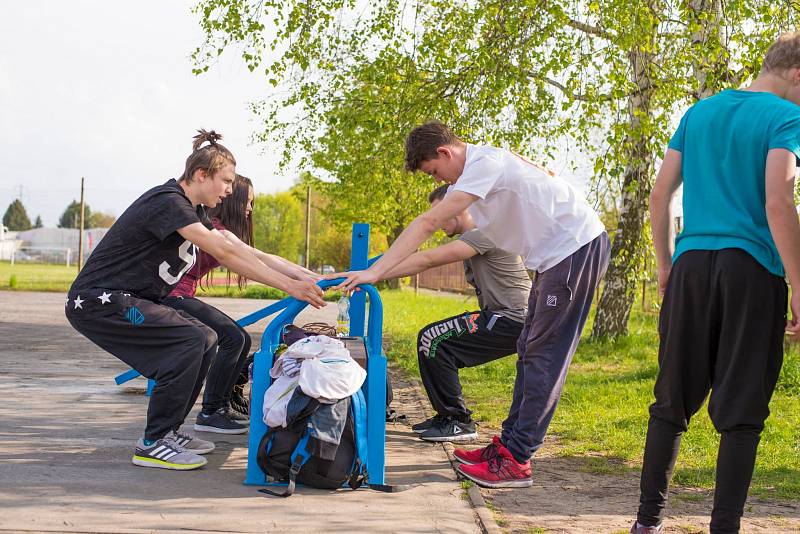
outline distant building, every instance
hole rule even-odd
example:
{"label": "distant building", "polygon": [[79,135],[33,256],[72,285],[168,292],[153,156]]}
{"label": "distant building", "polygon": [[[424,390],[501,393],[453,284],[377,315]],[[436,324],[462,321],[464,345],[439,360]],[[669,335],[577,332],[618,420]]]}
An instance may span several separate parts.
{"label": "distant building", "polygon": [[[16,238],[13,245],[8,246],[9,250],[7,254],[4,247],[0,252],[0,259],[8,260],[13,249],[18,258],[25,257],[29,261],[36,261],[40,256],[44,262],[52,262],[44,258],[47,252],[59,252],[59,256],[70,258],[72,262],[77,262],[79,242],[79,230],[66,228],[39,228],[16,233]],[[83,251],[84,259],[88,257],[108,231],[108,228],[94,228],[92,229],[84,230]]]}
{"label": "distant building", "polygon": [[4,225],[0,224],[0,261],[5,260],[10,260],[13,252],[20,246],[22,242],[17,240],[17,232],[8,230]]}

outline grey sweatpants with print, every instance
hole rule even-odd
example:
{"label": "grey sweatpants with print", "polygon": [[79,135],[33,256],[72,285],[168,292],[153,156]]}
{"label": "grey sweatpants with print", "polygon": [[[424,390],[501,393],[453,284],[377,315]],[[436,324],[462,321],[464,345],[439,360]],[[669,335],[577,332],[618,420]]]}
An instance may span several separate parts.
{"label": "grey sweatpants with print", "polygon": [[589,313],[595,291],[607,268],[610,256],[610,243],[608,235],[604,233],[553,267],[537,274],[529,296],[528,311],[524,327],[517,343],[518,355],[516,377],[512,404],[507,418],[503,423],[501,441],[519,462],[527,461],[542,444],[560,397],[570,363]]}

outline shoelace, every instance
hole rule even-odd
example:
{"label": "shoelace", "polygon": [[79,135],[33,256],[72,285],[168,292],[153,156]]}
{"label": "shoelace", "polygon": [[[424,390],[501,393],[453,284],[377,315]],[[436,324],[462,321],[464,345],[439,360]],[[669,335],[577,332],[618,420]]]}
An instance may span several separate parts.
{"label": "shoelace", "polygon": [[[499,452],[497,443],[491,442],[484,450],[483,456],[489,465],[490,470],[491,470],[493,462],[502,463],[502,457]],[[499,464],[497,468],[499,471]]]}
{"label": "shoelace", "polygon": [[226,407],[225,415],[231,420],[239,422],[243,424],[247,424],[243,421],[236,421],[242,417],[249,419],[249,414],[242,412],[231,406]]}
{"label": "shoelace", "polygon": [[435,414],[431,419],[429,428],[432,428],[437,427],[444,418],[445,417],[439,414]]}
{"label": "shoelace", "polygon": [[173,431],[173,435],[176,442],[185,440],[184,445],[179,445],[185,448],[194,438],[194,437],[179,431]]}
{"label": "shoelace", "polygon": [[500,472],[504,459],[502,455],[498,454],[495,454],[488,458],[487,457],[488,468],[490,472],[495,473]]}
{"label": "shoelace", "polygon": [[447,426],[448,422],[452,419],[448,416],[444,416],[438,414],[434,416],[431,426],[442,429]]}
{"label": "shoelace", "polygon": [[[170,435],[168,435],[161,439],[165,444],[174,450],[179,453],[188,451],[189,450],[182,446],[177,442],[176,438]],[[174,431],[173,434],[177,434]]]}

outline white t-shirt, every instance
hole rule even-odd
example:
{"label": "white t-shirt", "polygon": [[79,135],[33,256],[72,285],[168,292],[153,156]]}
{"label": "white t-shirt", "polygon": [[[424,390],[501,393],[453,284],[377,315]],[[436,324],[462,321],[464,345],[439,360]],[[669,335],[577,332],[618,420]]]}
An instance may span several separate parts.
{"label": "white t-shirt", "polygon": [[500,248],[520,255],[528,269],[542,272],[554,266],[600,235],[606,229],[597,214],[582,195],[566,182],[507,150],[493,147],[467,144],[465,168],[451,190],[467,192],[480,198],[468,208],[478,228]]}

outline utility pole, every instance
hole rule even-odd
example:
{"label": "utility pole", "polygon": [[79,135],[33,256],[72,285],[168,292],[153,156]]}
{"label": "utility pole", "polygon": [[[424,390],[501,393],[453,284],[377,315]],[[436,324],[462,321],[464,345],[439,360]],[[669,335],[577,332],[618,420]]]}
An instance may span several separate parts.
{"label": "utility pole", "polygon": [[82,177],[81,180],[80,213],[79,218],[80,222],[79,227],[79,240],[78,263],[78,273],[82,269],[83,261],[83,245],[84,219],[84,177]]}
{"label": "utility pole", "polygon": [[307,186],[306,207],[305,249],[304,262],[304,267],[308,270],[310,263],[310,232],[311,210],[311,186]]}

